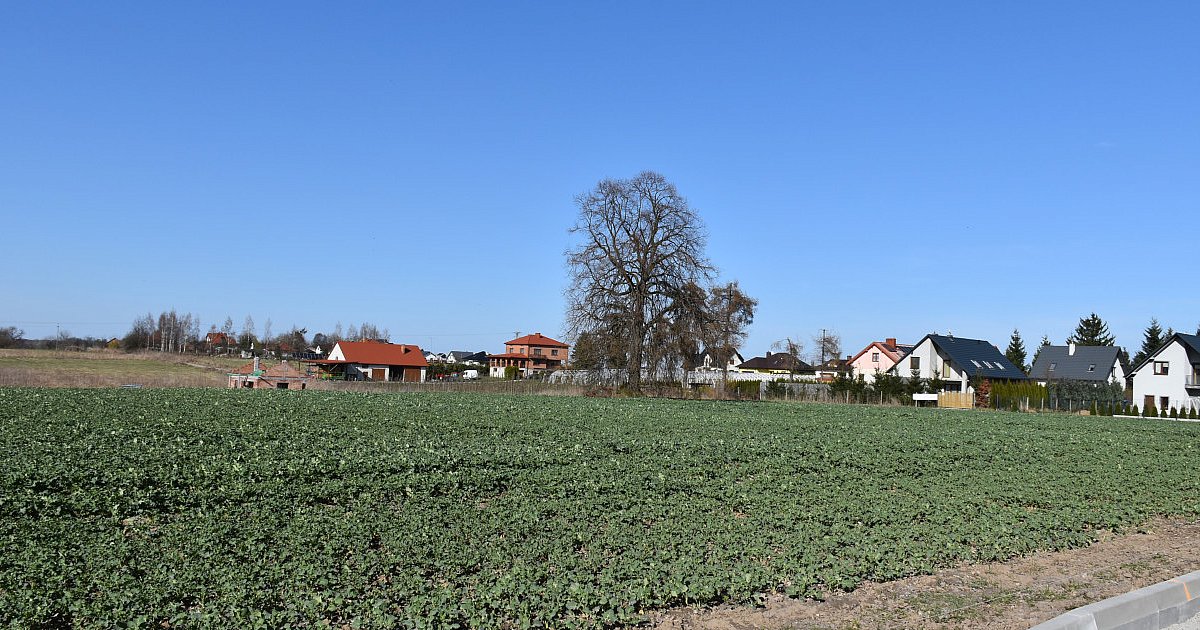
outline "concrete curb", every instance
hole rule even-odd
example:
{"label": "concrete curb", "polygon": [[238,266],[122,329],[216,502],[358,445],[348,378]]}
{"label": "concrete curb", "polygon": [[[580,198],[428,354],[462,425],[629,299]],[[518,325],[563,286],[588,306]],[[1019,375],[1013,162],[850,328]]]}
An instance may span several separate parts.
{"label": "concrete curb", "polygon": [[1122,595],[1080,607],[1034,627],[1029,630],[1158,630],[1189,619],[1200,612],[1200,570],[1192,573]]}

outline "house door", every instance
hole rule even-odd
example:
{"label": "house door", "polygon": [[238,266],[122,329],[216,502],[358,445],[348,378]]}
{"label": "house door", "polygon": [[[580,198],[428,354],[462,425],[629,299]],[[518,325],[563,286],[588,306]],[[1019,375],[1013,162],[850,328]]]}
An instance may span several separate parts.
{"label": "house door", "polygon": [[1147,408],[1154,406],[1154,402],[1155,398],[1153,395],[1144,395],[1143,413]]}
{"label": "house door", "polygon": [[372,376],[371,375],[372,380],[381,381],[386,380],[386,375],[387,371],[386,368],[372,368],[371,372]]}

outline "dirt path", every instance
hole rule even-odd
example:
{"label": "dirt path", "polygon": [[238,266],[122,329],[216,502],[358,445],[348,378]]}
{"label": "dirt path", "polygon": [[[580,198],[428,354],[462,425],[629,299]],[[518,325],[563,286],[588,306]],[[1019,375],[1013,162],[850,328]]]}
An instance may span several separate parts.
{"label": "dirt path", "polygon": [[879,584],[867,583],[850,593],[832,594],[823,602],[772,597],[763,608],[680,609],[657,615],[651,627],[661,630],[749,630],[753,629],[854,630],[913,628],[945,630],[960,628],[986,628],[998,630],[1024,630],[1074,608],[1200,569],[1200,520],[1156,519],[1133,533],[1120,536],[1106,535],[1089,548],[1060,552],[1048,552],[1003,563],[961,566],[930,575]]}

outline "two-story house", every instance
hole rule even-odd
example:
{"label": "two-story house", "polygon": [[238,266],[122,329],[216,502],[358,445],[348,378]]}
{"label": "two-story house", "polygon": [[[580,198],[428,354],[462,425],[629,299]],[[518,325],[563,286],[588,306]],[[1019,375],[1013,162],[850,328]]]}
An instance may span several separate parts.
{"label": "two-story house", "polygon": [[1152,404],[1157,410],[1175,408],[1181,410],[1200,409],[1200,336],[1180,333],[1175,333],[1158,349],[1131,371],[1134,404],[1140,405],[1144,409]]}
{"label": "two-story house", "polygon": [[898,344],[896,338],[888,338],[883,341],[876,341],[872,342],[857,354],[848,359],[851,376],[855,377],[862,376],[867,383],[874,382],[876,373],[885,373],[893,367],[906,354],[912,351],[913,345]]}
{"label": "two-story house", "polygon": [[1023,371],[1014,365],[991,342],[975,339],[959,338],[949,335],[928,334],[916,344],[911,351],[901,358],[893,368],[893,372],[902,377],[911,377],[914,373],[921,379],[931,379],[936,376],[944,382],[944,391],[953,391],[973,393],[974,389],[969,382],[976,377],[992,380],[1014,381],[1027,379]]}
{"label": "two-story house", "polygon": [[545,336],[539,332],[513,339],[505,342],[505,353],[488,355],[489,376],[503,378],[507,367],[516,367],[522,376],[528,377],[537,372],[558,369],[565,363],[568,356],[569,345]]}

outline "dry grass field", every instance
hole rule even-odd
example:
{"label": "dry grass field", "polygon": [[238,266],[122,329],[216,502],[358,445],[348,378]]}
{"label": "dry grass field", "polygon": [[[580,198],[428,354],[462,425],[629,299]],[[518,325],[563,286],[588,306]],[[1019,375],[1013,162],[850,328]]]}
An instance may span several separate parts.
{"label": "dry grass field", "polygon": [[138,385],[150,387],[223,387],[226,383],[226,372],[247,362],[243,359],[232,357],[218,357],[153,353],[129,353],[109,351],[76,352],[41,350],[0,350],[0,386],[67,387],[110,387],[126,385]]}

